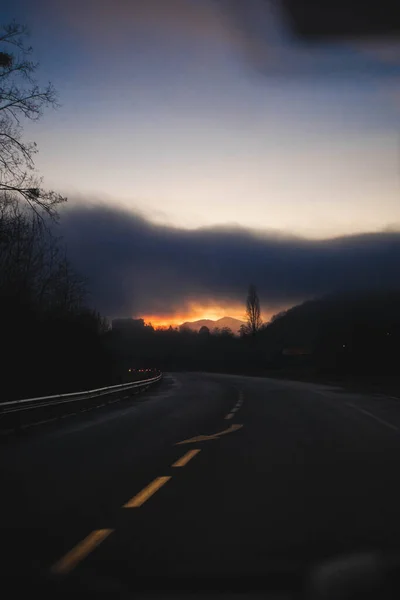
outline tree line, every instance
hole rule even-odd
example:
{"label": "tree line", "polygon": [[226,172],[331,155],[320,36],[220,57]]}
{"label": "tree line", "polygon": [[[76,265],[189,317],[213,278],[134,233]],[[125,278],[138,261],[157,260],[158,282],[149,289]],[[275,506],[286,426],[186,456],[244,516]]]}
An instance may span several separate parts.
{"label": "tree line", "polygon": [[46,108],[57,107],[57,93],[51,84],[41,87],[34,78],[38,66],[32,59],[32,49],[28,44],[28,30],[23,26],[14,22],[0,28],[0,299],[2,360],[1,364],[2,386],[7,392],[5,399],[78,390],[96,384],[109,383],[114,376],[112,360],[103,344],[103,339],[108,327],[104,319],[88,307],[86,283],[69,263],[62,241],[54,234],[54,222],[58,219],[57,207],[67,199],[57,192],[45,189],[35,168],[34,157],[37,151],[36,143],[24,140],[23,125],[25,120],[38,120]]}
{"label": "tree line", "polygon": [[98,383],[107,384],[112,375],[111,362],[106,356],[102,340],[108,327],[106,321],[97,313],[87,306],[87,293],[85,281],[71,267],[61,241],[53,234],[46,221],[22,207],[16,198],[4,192],[0,199],[0,312],[3,320],[1,337],[2,349],[2,386],[8,390],[7,398],[56,393],[60,391],[73,391]]}
{"label": "tree line", "polygon": [[[261,324],[254,330],[248,314],[248,320],[238,336],[227,329],[211,331],[205,326],[198,332],[183,328],[157,329],[139,319],[127,319],[122,327],[114,327],[107,335],[122,371],[129,368],[138,369],[149,366],[159,367],[163,370],[199,370],[253,375],[298,377],[367,376],[397,376],[400,341],[400,289],[336,293],[298,305],[273,317],[269,323]],[[258,293],[251,285],[247,301]]]}

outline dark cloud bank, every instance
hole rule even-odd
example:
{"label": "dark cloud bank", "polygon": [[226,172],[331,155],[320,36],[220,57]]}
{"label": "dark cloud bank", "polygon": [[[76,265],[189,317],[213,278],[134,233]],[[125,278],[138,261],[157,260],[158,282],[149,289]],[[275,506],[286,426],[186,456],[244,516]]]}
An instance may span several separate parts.
{"label": "dark cloud bank", "polygon": [[93,304],[104,314],[110,317],[137,314],[167,314],[183,310],[190,301],[244,302],[248,282],[254,282],[258,287],[264,308],[277,310],[281,307],[329,292],[366,288],[399,288],[400,260],[400,232],[386,232],[337,238],[333,240],[315,241],[265,234],[261,235],[239,228],[215,228],[190,231],[155,225],[132,213],[101,206],[67,208],[63,213],[59,230],[64,237],[70,258],[79,271],[88,278]]}

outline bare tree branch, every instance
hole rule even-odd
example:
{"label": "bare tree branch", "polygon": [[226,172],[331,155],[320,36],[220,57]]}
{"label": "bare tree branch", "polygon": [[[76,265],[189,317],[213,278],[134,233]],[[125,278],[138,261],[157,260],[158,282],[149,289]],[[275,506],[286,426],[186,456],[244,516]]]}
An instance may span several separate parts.
{"label": "bare tree branch", "polygon": [[[11,192],[23,200],[38,214],[42,211],[54,218],[57,214],[57,206],[67,199],[54,192],[43,189],[34,170],[34,155],[37,151],[36,143],[26,142],[22,139],[22,127],[21,122],[24,118],[35,121],[41,117],[46,107],[58,107],[56,91],[51,83],[42,88],[35,82],[34,75],[38,65],[29,59],[33,49],[25,43],[29,30],[24,26],[14,22],[0,29],[0,191]],[[19,54],[14,54],[15,48]]]}
{"label": "bare tree branch", "polygon": [[246,305],[247,327],[247,331],[253,335],[255,335],[260,329],[262,325],[261,312],[260,307],[260,303],[256,288],[252,283],[249,287]]}

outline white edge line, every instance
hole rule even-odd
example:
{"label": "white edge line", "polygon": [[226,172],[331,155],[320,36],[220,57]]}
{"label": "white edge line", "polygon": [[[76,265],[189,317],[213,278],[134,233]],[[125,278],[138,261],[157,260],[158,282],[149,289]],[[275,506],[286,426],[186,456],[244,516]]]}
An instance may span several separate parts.
{"label": "white edge line", "polygon": [[346,403],[347,405],[348,406],[370,417],[376,421],[389,428],[396,431],[399,431],[399,428],[392,424],[382,419],[381,419],[368,411],[361,408],[351,403]]}
{"label": "white edge line", "polygon": [[57,420],[57,418],[55,416],[54,418],[43,420],[37,422],[24,425],[24,428],[29,428],[52,422]]}

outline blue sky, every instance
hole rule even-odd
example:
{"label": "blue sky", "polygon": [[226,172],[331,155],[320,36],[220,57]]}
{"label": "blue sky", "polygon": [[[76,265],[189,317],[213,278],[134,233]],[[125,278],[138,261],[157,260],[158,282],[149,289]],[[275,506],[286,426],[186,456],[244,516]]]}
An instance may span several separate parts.
{"label": "blue sky", "polygon": [[154,221],[190,227],[229,223],[264,229],[276,229],[312,237],[329,237],[344,233],[376,230],[400,223],[399,169],[400,63],[395,47],[386,42],[382,44],[348,42],[309,48],[294,40],[277,12],[263,10],[266,3],[254,0],[246,19],[234,17],[237,3],[181,0],[116,1],[49,3],[40,0],[34,4],[18,1],[8,8],[9,15],[26,22],[32,31],[32,43],[41,64],[41,77],[52,80],[60,92],[62,108],[28,129],[41,148],[37,163],[48,184],[70,195],[73,201],[103,201],[138,210]]}
{"label": "blue sky", "polygon": [[399,120],[400,114],[400,45],[392,41],[346,41],[309,47],[295,40],[274,4],[261,0],[242,3],[235,0],[107,0],[35,1],[17,0],[6,4],[3,21],[13,17],[31,27],[31,43],[40,62],[40,78],[52,81],[59,91],[62,107],[26,129],[26,134],[39,143],[37,165],[47,185],[69,196],[71,208],[98,203],[141,215],[156,224],[189,229],[214,226],[232,226],[315,239],[400,228]]}

